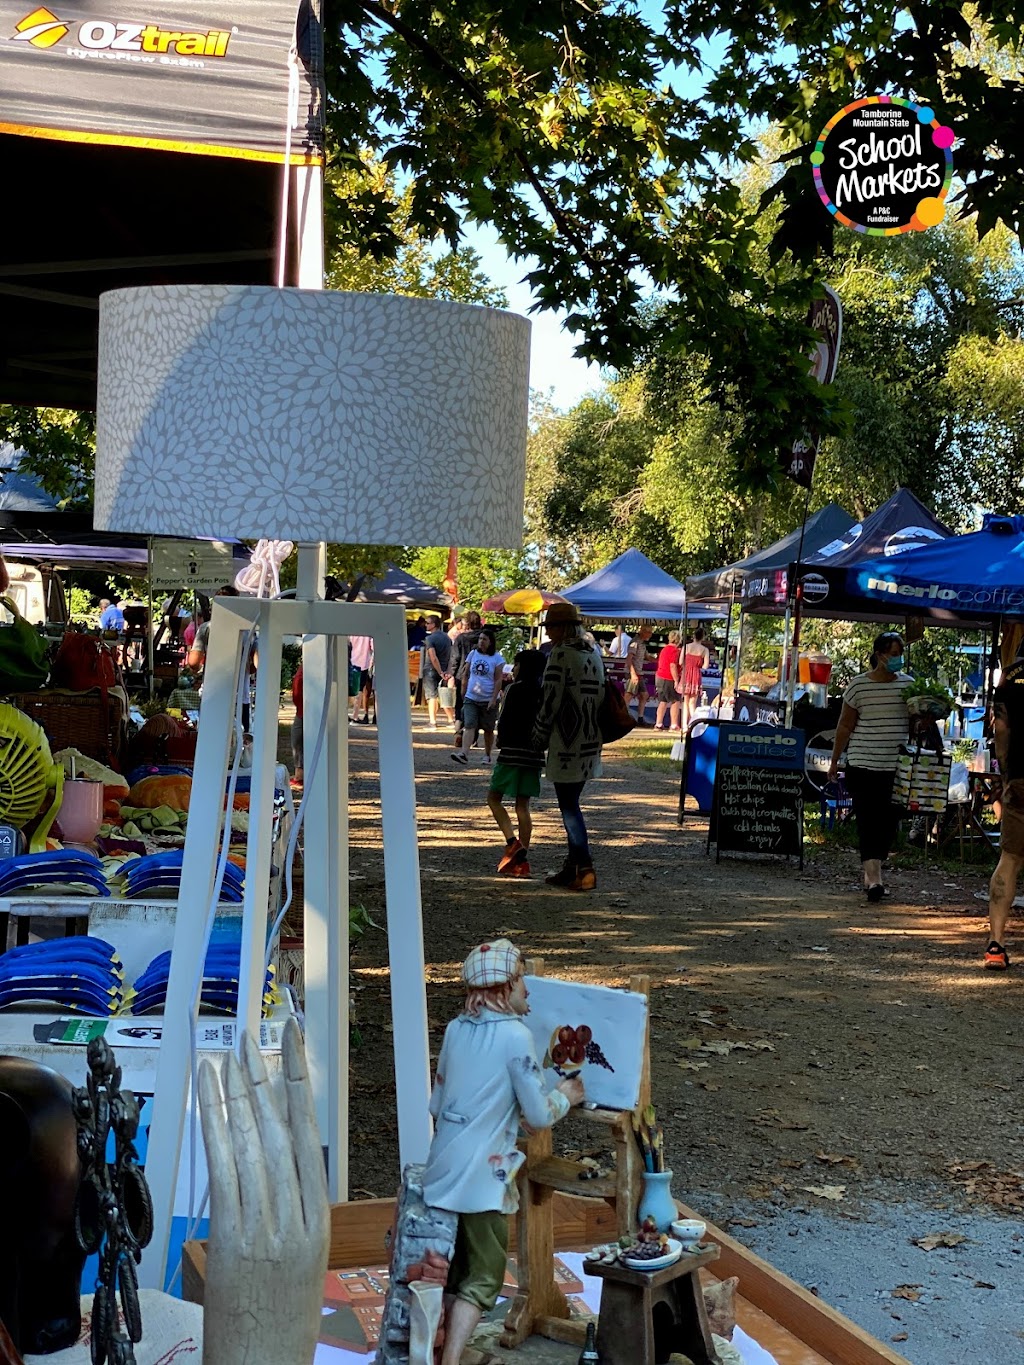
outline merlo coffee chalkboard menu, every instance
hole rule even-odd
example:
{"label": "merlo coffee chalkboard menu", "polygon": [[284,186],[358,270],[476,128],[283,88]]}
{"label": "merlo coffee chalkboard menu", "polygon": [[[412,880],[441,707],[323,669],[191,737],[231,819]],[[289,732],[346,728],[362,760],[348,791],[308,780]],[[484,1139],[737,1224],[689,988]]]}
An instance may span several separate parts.
{"label": "merlo coffee chalkboard menu", "polygon": [[803,797],[805,732],[760,724],[725,722],[720,725],[716,776],[707,847],[716,844],[716,861],[724,851],[796,857],[803,861]]}

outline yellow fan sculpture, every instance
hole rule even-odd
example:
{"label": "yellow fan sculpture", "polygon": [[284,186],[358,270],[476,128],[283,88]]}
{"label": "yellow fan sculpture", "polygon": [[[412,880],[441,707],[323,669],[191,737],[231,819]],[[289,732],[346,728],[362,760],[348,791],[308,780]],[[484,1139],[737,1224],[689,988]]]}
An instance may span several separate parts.
{"label": "yellow fan sculpture", "polygon": [[48,797],[52,797],[49,808],[32,836],[29,850],[34,853],[45,850],[47,835],[61,805],[64,775],[62,766],[54,764],[46,734],[39,725],[13,706],[0,702],[0,820],[21,829],[42,811]]}

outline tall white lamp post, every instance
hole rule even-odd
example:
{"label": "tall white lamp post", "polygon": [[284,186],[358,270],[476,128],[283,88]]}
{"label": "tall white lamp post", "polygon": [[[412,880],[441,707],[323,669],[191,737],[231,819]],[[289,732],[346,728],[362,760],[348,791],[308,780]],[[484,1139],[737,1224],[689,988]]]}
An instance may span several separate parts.
{"label": "tall white lamp post", "polygon": [[181,286],[116,290],[101,299],[95,526],[152,535],[290,539],[302,544],[297,600],[217,599],[213,609],[193,788],[147,1163],[156,1216],[156,1234],[143,1262],[143,1281],[158,1286],[163,1278],[188,1093],[196,985],[212,898],[231,737],[235,678],[249,629],[258,625],[259,647],[238,1024],[259,1027],[270,873],[269,816],[276,760],[281,644],[285,635],[311,637],[304,649],[307,724],[311,727],[328,706],[322,801],[312,805],[306,833],[305,919],[307,1042],[333,1198],[345,1198],[348,1084],[347,635],[375,637],[380,772],[400,1153],[403,1162],[423,1157],[429,1140],[429,1065],[405,620],[401,607],[317,602],[325,542],[513,546],[521,543],[527,413],[529,323],[497,310],[412,298],[253,286]]}

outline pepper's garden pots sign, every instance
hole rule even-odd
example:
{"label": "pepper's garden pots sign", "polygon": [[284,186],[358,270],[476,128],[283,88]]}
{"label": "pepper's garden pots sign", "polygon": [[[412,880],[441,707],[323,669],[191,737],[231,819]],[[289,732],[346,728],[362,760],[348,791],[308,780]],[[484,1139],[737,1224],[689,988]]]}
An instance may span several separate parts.
{"label": "pepper's garden pots sign", "polygon": [[922,231],[942,221],[953,172],[954,131],[940,122],[931,108],[900,97],[881,95],[858,100],[839,111],[822,130],[810,158],[817,190],[828,211],[844,226],[867,235],[892,236],[911,231]]}

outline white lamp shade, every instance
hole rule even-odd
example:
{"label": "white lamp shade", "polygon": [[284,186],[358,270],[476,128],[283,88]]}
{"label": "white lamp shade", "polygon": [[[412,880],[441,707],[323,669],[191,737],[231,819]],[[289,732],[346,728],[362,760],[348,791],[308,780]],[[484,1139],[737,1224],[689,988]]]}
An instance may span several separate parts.
{"label": "white lamp shade", "polygon": [[100,302],[95,525],[102,529],[190,538],[272,538],[346,543],[515,547],[522,543],[530,324],[519,316],[487,308],[405,297],[251,286],[152,286],[107,292]]}

